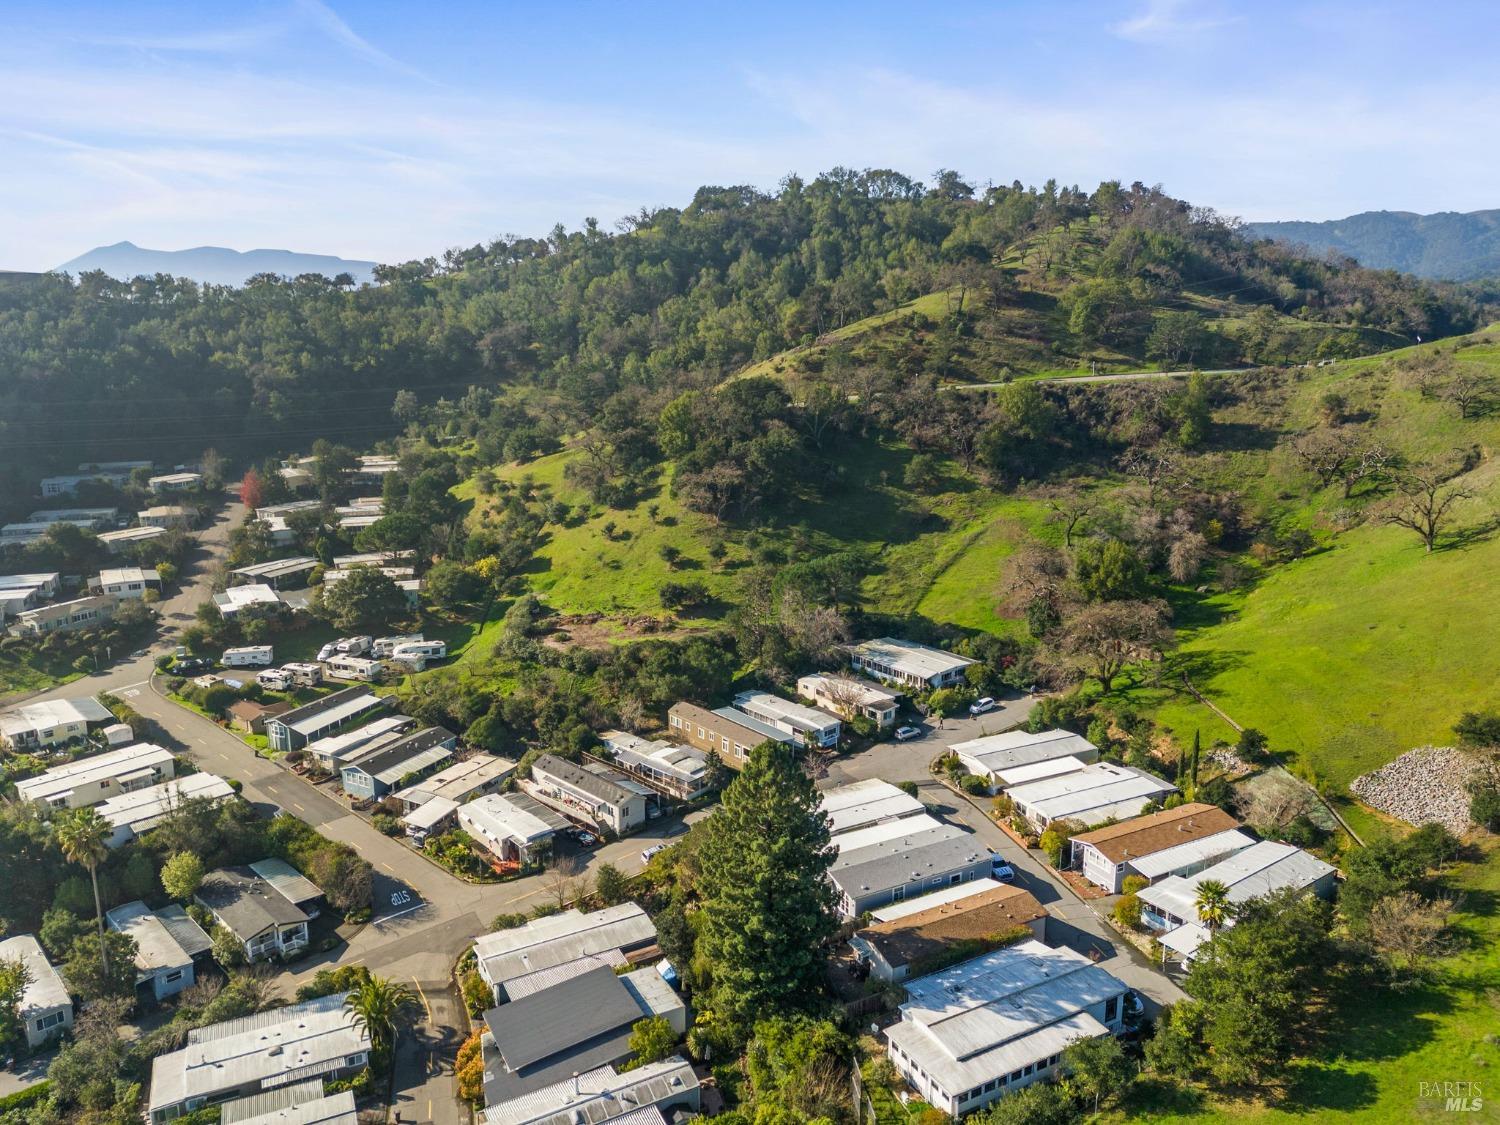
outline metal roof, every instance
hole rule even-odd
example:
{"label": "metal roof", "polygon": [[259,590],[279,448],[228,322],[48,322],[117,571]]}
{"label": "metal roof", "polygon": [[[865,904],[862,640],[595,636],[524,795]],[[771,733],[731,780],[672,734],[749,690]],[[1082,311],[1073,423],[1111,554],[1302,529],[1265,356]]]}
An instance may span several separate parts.
{"label": "metal roof", "polygon": [[212,946],[211,939],[198,923],[178,904],[169,904],[155,912],[158,919],[167,929],[181,948],[191,956],[196,956],[210,951]]}
{"label": "metal roof", "polygon": [[339,690],[271,720],[305,736],[352,719],[384,704],[384,699],[367,689],[357,686]]}
{"label": "metal roof", "polygon": [[351,752],[365,747],[380,739],[401,734],[416,724],[416,720],[404,715],[394,715],[378,718],[367,724],[335,735],[331,735],[309,743],[305,749],[315,756],[326,757],[339,761]]}
{"label": "metal roof", "polygon": [[1122,982],[1078,952],[1028,940],[950,967],[908,983],[901,1021],[887,1030],[886,1037],[912,1057],[950,1094],[956,1094],[1057,1052],[1074,1039],[1101,1035],[1108,1030],[1086,1010],[1128,990]]}
{"label": "metal roof", "polygon": [[224,1103],[220,1112],[220,1125],[357,1125],[354,1091],[348,1090],[325,1096],[323,1082],[319,1079],[312,1079]]}
{"label": "metal roof", "polygon": [[263,879],[292,904],[297,904],[323,897],[323,890],[284,860],[277,858],[268,858],[248,864],[253,873]]}
{"label": "metal roof", "polygon": [[1054,759],[1080,756],[1091,760],[1097,758],[1099,749],[1082,736],[1068,730],[1055,729],[1036,733],[1019,730],[981,737],[954,744],[950,749],[962,758],[973,759],[982,772],[992,773]]}
{"label": "metal roof", "polygon": [[1188,922],[1157,937],[1161,945],[1190,959],[1195,955],[1198,949],[1212,937],[1212,933],[1199,922]]}
{"label": "metal roof", "polygon": [[762,741],[766,740],[787,743],[793,739],[791,734],[734,707],[721,707],[710,712],[719,718],[727,720],[761,737]]}
{"label": "metal roof", "polygon": [[174,759],[170,751],[151,743],[136,743],[131,745],[87,757],[50,769],[39,775],[16,782],[17,795],[27,801],[47,801],[66,794],[82,786],[93,785],[105,780],[116,781],[138,770],[148,770],[172,764]]}
{"label": "metal roof", "polygon": [[1150,798],[1174,792],[1176,787],[1169,782],[1129,766],[1095,761],[1083,769],[1009,788],[1005,792],[1028,813],[1050,820],[1079,818],[1088,823],[1097,823],[1132,802],[1137,802],[1136,811]]}
{"label": "metal roof", "polygon": [[765,716],[764,720],[772,725],[789,727],[806,732],[818,732],[841,725],[840,719],[827,713],[775,695],[771,693],[759,691],[746,691],[735,695],[735,706],[754,717]]}
{"label": "metal roof", "polygon": [[1130,866],[1141,875],[1152,881],[1199,864],[1219,862],[1254,845],[1257,840],[1248,833],[1239,829],[1232,829],[1163,849],[1142,857],[1129,859]]}
{"label": "metal roof", "polygon": [[821,795],[819,808],[828,817],[831,832],[836,835],[878,823],[925,812],[925,807],[921,801],[893,784],[875,778],[826,790]]}
{"label": "metal roof", "polygon": [[72,722],[96,723],[113,721],[113,714],[94,697],[75,697],[40,701],[21,704],[5,714],[16,717],[35,728],[63,725]]}
{"label": "metal roof", "polygon": [[448,817],[456,813],[460,806],[456,801],[442,797],[433,797],[403,816],[405,826],[423,831],[429,831]]}
{"label": "metal roof", "polygon": [[653,1063],[649,1063],[621,1074],[611,1066],[599,1067],[487,1108],[484,1115],[485,1125],[626,1125],[635,1125],[634,1117],[644,1109],[687,1099],[696,1101],[699,1084],[691,1064],[678,1055]]}
{"label": "metal roof", "polygon": [[231,570],[232,574],[255,578],[278,578],[311,570],[320,565],[318,558],[299,556],[252,564]]}
{"label": "metal roof", "polygon": [[834,835],[831,842],[840,853],[850,853],[889,841],[898,841],[942,826],[943,823],[924,810],[914,815],[885,820]]}
{"label": "metal roof", "polygon": [[229,587],[225,591],[213,594],[213,600],[222,612],[227,609],[233,611],[253,605],[262,604],[281,604],[280,595],[270,586],[262,583]]}
{"label": "metal roof", "polygon": [[671,775],[687,782],[698,781],[707,771],[707,757],[703,752],[664,740],[648,740],[636,735],[621,731],[605,731],[599,737],[622,764],[640,766]]}
{"label": "metal roof", "polygon": [[504,984],[504,992],[507,999],[513,1001],[548,989],[602,966],[609,967],[612,971],[625,968],[630,964],[622,952],[611,949],[508,980]]}
{"label": "metal roof", "polygon": [[154,1058],[148,1108],[152,1111],[178,1105],[192,1098],[204,1098],[260,1084],[276,1085],[300,1077],[343,1069],[346,1058],[370,1051],[370,1036],[356,1025],[352,1013],[344,1007],[345,992],[189,1031],[186,1047]]}
{"label": "metal roof", "polygon": [[482,936],[476,940],[476,954],[481,973],[491,984],[501,984],[510,979],[610,950],[628,950],[656,941],[656,928],[644,910],[636,903],[624,903],[585,914],[575,909],[531,921],[522,926]]}
{"label": "metal roof", "polygon": [[385,785],[394,785],[407,776],[452,758],[452,751],[445,743],[456,739],[455,735],[441,727],[433,727],[416,733],[342,767],[343,774],[362,773]]}
{"label": "metal roof", "polygon": [[117,831],[127,829],[131,835],[138,836],[148,831],[169,813],[190,800],[206,800],[218,802],[234,797],[234,790],[226,780],[216,775],[205,773],[196,773],[111,798],[97,806],[98,812]]}
{"label": "metal roof", "polygon": [[457,803],[480,788],[503,779],[515,771],[517,763],[510,759],[485,753],[481,753],[466,760],[455,762],[425,779],[394,794],[399,799],[414,804],[421,804],[439,797]]}
{"label": "metal roof", "polygon": [[953,825],[940,825],[935,828],[910,836],[839,854],[830,873],[837,886],[855,900],[921,880],[946,875],[977,862],[988,853],[975,834]]}
{"label": "metal roof", "polygon": [[904,673],[927,679],[973,664],[974,660],[933,647],[900,638],[883,637],[859,643],[851,647],[851,652],[861,658],[874,658]]}
{"label": "metal roof", "polygon": [[1197,918],[1196,900],[1197,888],[1205,881],[1217,881],[1228,887],[1230,903],[1239,903],[1286,888],[1307,888],[1333,872],[1334,868],[1301,849],[1288,844],[1271,841],[1261,841],[1190,877],[1172,875],[1140,891],[1140,901],[1176,917],[1191,921]]}

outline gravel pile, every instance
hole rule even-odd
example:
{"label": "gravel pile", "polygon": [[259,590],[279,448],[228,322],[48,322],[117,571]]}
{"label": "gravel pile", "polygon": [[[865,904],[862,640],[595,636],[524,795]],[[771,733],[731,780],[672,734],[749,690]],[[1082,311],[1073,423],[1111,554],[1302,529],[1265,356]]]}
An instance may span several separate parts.
{"label": "gravel pile", "polygon": [[1416,825],[1437,823],[1460,836],[1472,827],[1469,816],[1470,798],[1465,786],[1479,767],[1476,761],[1455,748],[1427,746],[1409,751],[1381,768],[1356,778],[1350,786],[1351,791],[1371,807]]}

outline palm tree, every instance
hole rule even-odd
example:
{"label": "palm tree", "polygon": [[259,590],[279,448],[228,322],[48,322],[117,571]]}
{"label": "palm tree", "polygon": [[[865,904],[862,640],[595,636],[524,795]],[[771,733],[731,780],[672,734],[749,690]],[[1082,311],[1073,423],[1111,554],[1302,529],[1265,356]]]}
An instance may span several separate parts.
{"label": "palm tree", "polygon": [[356,988],[346,995],[345,1006],[353,1015],[355,1024],[370,1035],[373,1055],[383,1055],[392,1045],[398,1029],[413,1019],[419,1006],[415,996],[406,985],[371,974],[366,976]]}
{"label": "palm tree", "polygon": [[96,907],[96,918],[101,948],[101,958],[105,975],[109,973],[109,963],[97,874],[98,867],[107,858],[109,851],[107,840],[113,828],[94,808],[80,808],[58,818],[55,825],[55,836],[62,853],[68,861],[85,866],[90,874]]}
{"label": "palm tree", "polygon": [[1205,880],[1198,885],[1196,893],[1195,904],[1199,920],[1211,933],[1217,931],[1232,915],[1232,905],[1229,899],[1229,888],[1222,882],[1215,880]]}

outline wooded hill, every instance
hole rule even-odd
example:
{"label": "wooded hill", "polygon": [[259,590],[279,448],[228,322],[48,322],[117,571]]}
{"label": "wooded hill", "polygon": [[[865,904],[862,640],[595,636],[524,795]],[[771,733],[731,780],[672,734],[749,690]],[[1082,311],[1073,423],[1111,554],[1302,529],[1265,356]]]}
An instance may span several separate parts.
{"label": "wooded hill", "polygon": [[809,181],[791,177],[773,194],[742,187],[702,187],[687,207],[640,212],[609,234],[596,224],[538,239],[506,239],[376,271],[378,285],[356,288],[316,275],[257,278],[240,290],[160,276],[119,282],[99,274],[0,284],[0,458],[25,479],[87,459],[152,456],[168,462],[212,446],[237,455],[306,448],[317,436],[357,443],[395,432],[392,401],[404,389],[424,404],[461,395],[469,385],[546,387],[570,421],[591,418],[620,390],[702,386],[877,315],[911,337],[891,360],[948,379],[988,379],[1089,363],[1230,364],[1368,352],[1420,333],[1427,339],[1473,328],[1479,315],[1473,302],[1456,291],[1391,274],[1303,259],[1276,244],[1248,242],[1220,217],[1141,185],[1101,184],[1097,189],[998,187],[979,193],[950,172],[928,187],[893,172],[836,170]]}

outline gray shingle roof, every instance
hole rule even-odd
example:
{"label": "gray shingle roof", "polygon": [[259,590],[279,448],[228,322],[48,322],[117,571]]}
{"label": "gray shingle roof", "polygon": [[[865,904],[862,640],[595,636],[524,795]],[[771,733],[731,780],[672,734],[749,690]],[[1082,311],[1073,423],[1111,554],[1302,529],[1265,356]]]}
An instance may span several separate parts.
{"label": "gray shingle roof", "polygon": [[274,925],[289,925],[308,920],[307,915],[273,888],[271,884],[247,867],[232,867],[218,870],[205,875],[195,897],[213,911],[223,924],[242,940],[249,940]]}

